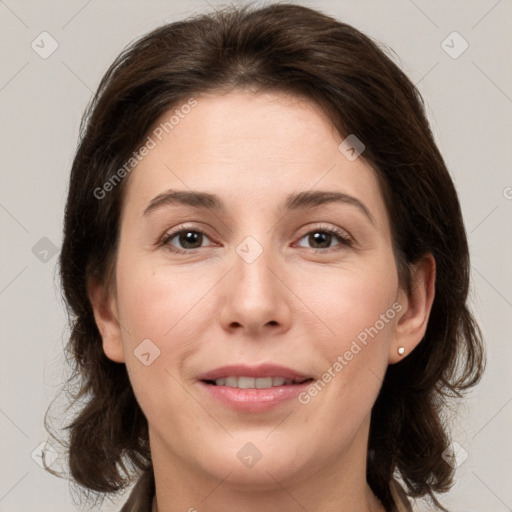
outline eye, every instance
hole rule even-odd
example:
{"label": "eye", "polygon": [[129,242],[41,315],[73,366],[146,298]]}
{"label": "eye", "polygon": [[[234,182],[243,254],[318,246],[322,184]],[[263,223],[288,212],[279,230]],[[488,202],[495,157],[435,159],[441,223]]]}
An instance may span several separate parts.
{"label": "eye", "polygon": [[[184,228],[182,227],[170,233],[166,233],[161,241],[161,245],[165,246],[174,252],[184,254],[189,254],[197,252],[197,250],[204,247],[203,242],[210,239],[204,231],[196,228]],[[311,249],[318,251],[325,249],[331,249],[341,246],[351,246],[352,240],[350,236],[343,230],[330,227],[320,227],[310,231],[300,238],[300,241],[305,240],[312,245]],[[305,247],[299,243],[298,246]]]}
{"label": "eye", "polygon": [[[193,253],[197,249],[201,248],[205,238],[209,240],[209,237],[202,230],[196,229],[180,229],[171,233],[167,233],[162,240],[161,244],[167,246],[172,250],[179,253]],[[182,247],[176,247],[172,242],[174,240]]]}
{"label": "eye", "polygon": [[317,250],[327,249],[333,247],[330,243],[338,241],[338,245],[351,246],[352,241],[349,235],[344,231],[339,229],[328,227],[320,227],[309,232],[299,240],[307,239],[307,242],[313,245],[312,249]]}

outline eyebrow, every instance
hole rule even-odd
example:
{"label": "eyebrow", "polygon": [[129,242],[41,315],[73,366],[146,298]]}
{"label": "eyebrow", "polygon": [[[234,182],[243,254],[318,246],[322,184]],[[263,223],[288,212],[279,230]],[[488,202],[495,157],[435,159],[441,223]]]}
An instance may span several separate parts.
{"label": "eyebrow", "polygon": [[[166,206],[179,204],[221,213],[226,210],[225,204],[218,196],[210,193],[202,192],[174,190],[168,190],[152,199],[142,215],[146,216],[157,210]],[[339,203],[351,205],[357,208],[374,224],[375,222],[373,217],[366,205],[358,199],[342,192],[324,191],[305,191],[297,193],[292,193],[287,196],[283,206],[286,211],[292,211],[302,209],[311,208],[325,204],[334,203]]]}

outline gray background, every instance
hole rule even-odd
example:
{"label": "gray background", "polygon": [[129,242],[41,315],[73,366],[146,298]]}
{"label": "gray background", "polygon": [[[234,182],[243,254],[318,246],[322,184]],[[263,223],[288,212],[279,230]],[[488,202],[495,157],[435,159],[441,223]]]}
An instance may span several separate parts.
{"label": "gray background", "polygon": [[[1,345],[0,398],[0,512],[74,511],[68,483],[43,471],[31,455],[47,437],[41,420],[65,373],[62,349],[68,330],[55,274],[69,170],[77,140],[79,123],[83,111],[104,72],[126,43],[159,25],[223,5],[217,1],[124,1],[78,0],[62,1],[8,0],[0,3],[2,62],[0,70],[0,104],[2,112],[0,214],[2,249],[0,276]],[[393,48],[399,57],[395,59],[423,94],[434,134],[459,190],[472,253],[472,304],[487,341],[489,361],[486,376],[453,418],[453,438],[468,455],[458,468],[456,485],[441,500],[451,511],[512,511],[512,391],[510,334],[512,326],[511,220],[512,216],[512,75],[510,52],[512,45],[512,4],[510,0],[447,1],[405,0],[382,1],[320,0],[299,3],[324,10]],[[44,30],[59,44],[55,52],[44,59],[31,47],[33,40],[39,52],[49,51],[51,42]],[[456,31],[470,46],[460,55],[464,42],[451,32]],[[118,506],[106,504],[100,510],[119,510]],[[427,506],[417,503],[415,510],[430,510]]]}

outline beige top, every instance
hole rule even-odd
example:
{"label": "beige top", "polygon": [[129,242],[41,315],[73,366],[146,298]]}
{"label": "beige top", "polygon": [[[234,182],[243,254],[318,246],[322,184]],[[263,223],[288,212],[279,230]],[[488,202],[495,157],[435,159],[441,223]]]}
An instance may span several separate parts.
{"label": "beige top", "polygon": [[[120,512],[151,512],[153,499],[155,491],[154,482],[154,476],[152,471],[148,471],[140,477],[132,491],[127,501]],[[388,512],[412,512],[412,508],[404,490],[396,480],[390,481],[390,489],[394,502],[394,506]]]}

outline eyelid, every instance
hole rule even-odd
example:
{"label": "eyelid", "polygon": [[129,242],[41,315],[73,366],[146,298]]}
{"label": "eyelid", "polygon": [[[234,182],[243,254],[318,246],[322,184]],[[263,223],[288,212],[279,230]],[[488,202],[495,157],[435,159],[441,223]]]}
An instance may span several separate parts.
{"label": "eyelid", "polygon": [[308,225],[305,229],[304,233],[300,236],[302,237],[313,232],[317,231],[321,232],[322,231],[326,231],[331,233],[335,233],[342,237],[346,239],[352,239],[352,237],[348,231],[342,228],[335,226],[327,224],[323,224],[313,225],[315,226]]}

